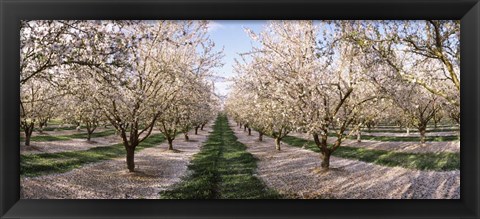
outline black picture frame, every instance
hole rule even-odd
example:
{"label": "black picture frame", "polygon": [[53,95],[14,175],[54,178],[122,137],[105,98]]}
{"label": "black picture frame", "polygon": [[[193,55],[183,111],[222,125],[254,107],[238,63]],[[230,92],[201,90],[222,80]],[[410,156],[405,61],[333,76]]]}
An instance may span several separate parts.
{"label": "black picture frame", "polygon": [[[391,1],[367,0],[228,0],[95,0],[36,0],[0,0],[1,29],[0,48],[0,171],[0,217],[5,218],[169,218],[267,218],[387,218],[479,218],[480,152],[479,148],[480,104],[479,98],[480,88],[480,3],[476,0],[395,0]],[[216,19],[363,19],[461,19],[461,120],[461,199],[457,200],[20,200],[19,151],[19,26],[21,19]]]}

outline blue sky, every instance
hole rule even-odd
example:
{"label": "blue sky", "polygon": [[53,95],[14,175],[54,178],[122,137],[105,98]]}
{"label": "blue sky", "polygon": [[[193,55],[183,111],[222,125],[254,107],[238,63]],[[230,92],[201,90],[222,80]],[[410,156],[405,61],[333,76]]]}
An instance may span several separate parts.
{"label": "blue sky", "polygon": [[[233,69],[234,59],[239,58],[238,54],[250,51],[252,46],[252,42],[249,36],[245,33],[244,28],[248,28],[257,33],[262,30],[267,21],[261,21],[247,20],[243,21],[239,20],[216,20],[211,22],[209,30],[210,37],[215,43],[216,47],[220,48],[224,47],[224,57],[223,59],[224,67],[216,69],[216,74],[221,77],[230,78],[234,75]],[[215,84],[216,93],[222,95],[228,94],[228,87],[231,82],[227,81],[217,81]]]}

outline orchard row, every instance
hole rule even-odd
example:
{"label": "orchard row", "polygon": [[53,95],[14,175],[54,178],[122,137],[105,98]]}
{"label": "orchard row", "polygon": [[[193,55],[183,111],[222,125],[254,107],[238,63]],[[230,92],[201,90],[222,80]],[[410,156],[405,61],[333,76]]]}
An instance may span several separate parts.
{"label": "orchard row", "polygon": [[360,135],[361,128],[378,124],[389,124],[418,129],[423,144],[428,124],[441,122],[453,125],[460,125],[460,45],[459,41],[460,27],[459,21],[271,21],[260,34],[247,30],[255,46],[238,60],[235,67],[237,73],[232,90],[226,102],[226,110],[237,123],[256,130],[262,135],[266,134],[275,138],[276,148],[280,151],[280,141],[292,131],[299,131],[311,134],[323,156],[322,167],[328,169],[331,154],[341,146],[343,140],[353,134]]}
{"label": "orchard row", "polygon": [[177,134],[201,127],[214,118],[219,110],[220,100],[214,93],[214,86],[211,80],[213,69],[222,65],[221,60],[224,51],[216,49],[213,42],[208,38],[208,21],[21,21],[21,48],[20,79],[21,86],[20,119],[21,127],[25,133],[25,144],[29,145],[33,128],[43,128],[51,118],[60,118],[70,123],[85,126],[88,132],[88,140],[98,125],[107,124],[113,126],[121,137],[126,151],[127,166],[130,172],[135,170],[134,156],[136,147],[149,136],[154,128],[158,128],[168,141],[172,150],[172,142]]}

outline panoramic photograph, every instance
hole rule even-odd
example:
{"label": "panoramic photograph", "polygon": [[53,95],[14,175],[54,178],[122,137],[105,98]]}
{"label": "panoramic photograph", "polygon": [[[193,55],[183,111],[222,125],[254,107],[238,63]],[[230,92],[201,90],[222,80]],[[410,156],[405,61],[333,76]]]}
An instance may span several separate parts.
{"label": "panoramic photograph", "polygon": [[136,20],[22,20],[20,26],[20,199],[460,199],[460,20]]}

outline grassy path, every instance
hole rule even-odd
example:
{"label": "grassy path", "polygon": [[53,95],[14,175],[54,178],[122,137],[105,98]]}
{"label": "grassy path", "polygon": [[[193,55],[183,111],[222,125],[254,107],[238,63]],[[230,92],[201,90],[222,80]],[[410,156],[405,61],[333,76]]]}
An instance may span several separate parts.
{"label": "grassy path", "polygon": [[[437,153],[416,153],[398,152],[382,150],[377,150],[345,146],[341,146],[331,155],[343,158],[358,160],[385,166],[398,166],[411,169],[441,171],[456,170],[460,168],[460,154],[458,153],[445,152]],[[305,146],[305,148],[319,153],[320,151],[313,141],[291,136],[286,136],[282,141],[292,146],[299,147]]]}
{"label": "grassy path", "polygon": [[213,131],[210,135],[199,153],[195,155],[188,168],[191,173],[184,181],[176,185],[172,190],[160,192],[161,198],[174,199],[267,199],[282,198],[274,191],[267,188],[261,180],[254,176],[257,167],[255,157],[246,151],[246,146],[239,142],[228,125],[226,115],[220,115],[217,119],[213,127]]}
{"label": "grassy path", "polygon": [[[363,140],[383,141],[394,142],[420,142],[420,136],[378,136],[362,133],[361,138]],[[428,142],[439,142],[452,141],[456,141],[460,140],[459,136],[457,135],[450,135],[446,136],[426,136],[425,139]],[[354,140],[358,139],[356,135],[351,135],[353,136],[348,137],[348,139]],[[338,136],[334,133],[329,133],[330,138],[331,137],[335,137]]]}
{"label": "grassy path", "polygon": [[[384,141],[388,141],[390,142],[394,141],[407,142],[420,142],[420,137],[414,136],[378,136],[368,135],[362,134],[361,139],[364,140]],[[459,136],[455,135],[453,136],[426,136],[425,139],[428,142],[436,142],[453,141],[457,141],[460,139]],[[350,136],[349,139],[357,139],[357,137],[355,136]],[[337,136],[332,134],[331,136]]]}
{"label": "grassy path", "polygon": [[[126,152],[122,143],[109,146],[101,146],[82,151],[74,151],[54,153],[30,154],[21,155],[20,160],[20,176],[35,176],[54,173],[60,173],[65,172],[89,163],[97,162],[118,157],[125,156]],[[164,138],[162,134],[153,134],[137,146],[136,151],[137,152],[142,149],[152,147],[163,142]]]}
{"label": "grassy path", "polygon": [[[376,129],[372,128],[371,130],[366,129],[362,129],[362,132],[373,133],[406,133],[407,131],[403,129]],[[453,132],[461,130],[458,128],[437,128],[435,129],[427,129],[427,133],[444,132]],[[410,132],[411,133],[419,133],[419,131],[415,129],[411,129]]]}
{"label": "grassy path", "polygon": [[[43,135],[33,136],[31,137],[31,141],[43,142],[46,141],[61,141],[75,139],[86,139],[87,137],[87,133],[77,133],[75,134],[59,136]],[[104,131],[91,133],[93,134],[91,136],[92,138],[109,136],[115,134],[115,130],[106,130]],[[26,139],[24,137],[20,137],[20,140],[23,141]]]}
{"label": "grassy path", "polygon": [[[52,127],[48,126],[50,127],[45,127],[44,126],[43,131],[48,131],[65,130],[73,130],[77,128],[77,126],[72,126],[56,127]],[[41,129],[36,127],[35,129],[34,127],[34,131],[38,131],[37,132]],[[25,130],[21,127],[20,126],[20,131],[22,132]],[[81,126],[82,129],[86,128],[84,127],[86,126]]]}

